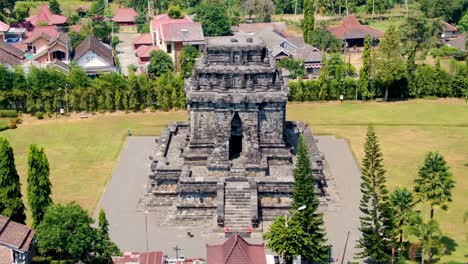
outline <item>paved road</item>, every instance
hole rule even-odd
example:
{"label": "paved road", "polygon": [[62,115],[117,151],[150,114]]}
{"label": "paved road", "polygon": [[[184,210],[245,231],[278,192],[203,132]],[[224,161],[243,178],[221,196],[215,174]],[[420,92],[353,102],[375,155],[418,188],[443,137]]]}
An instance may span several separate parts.
{"label": "paved road", "polygon": [[330,200],[324,213],[325,226],[328,238],[333,247],[333,258],[341,261],[348,231],[350,232],[349,238],[345,254],[345,263],[354,259],[353,257],[358,250],[355,248],[356,244],[356,240],[360,237],[359,226],[359,204],[361,196],[360,189],[360,170],[354,158],[347,142],[343,139],[337,139],[332,136],[317,136],[319,150],[324,153],[330,169],[332,179],[328,182],[330,187]]}
{"label": "paved road", "polygon": [[123,32],[118,34],[118,35],[120,42],[116,47],[116,48],[118,52],[118,57],[120,62],[121,68],[122,73],[126,76],[128,76],[128,66],[132,64],[136,66],[139,66],[138,61],[136,56],[135,51],[133,48],[132,41],[133,38],[139,34],[137,33]]}
{"label": "paved road", "polygon": [[100,208],[104,208],[109,222],[110,238],[119,245],[121,251],[139,251],[146,250],[145,235],[145,228],[141,228],[145,222],[144,212],[138,212],[137,208],[138,200],[144,192],[147,181],[147,176],[149,172],[150,156],[154,148],[154,141],[155,137],[128,137],[121,152],[112,176],[101,199],[95,214]]}

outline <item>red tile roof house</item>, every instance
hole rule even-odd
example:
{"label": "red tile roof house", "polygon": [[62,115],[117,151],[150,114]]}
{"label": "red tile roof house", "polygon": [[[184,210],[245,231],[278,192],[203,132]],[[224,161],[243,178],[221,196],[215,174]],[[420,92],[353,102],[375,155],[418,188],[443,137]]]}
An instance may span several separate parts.
{"label": "red tile roof house", "polygon": [[141,45],[136,50],[136,54],[138,58],[139,63],[142,64],[148,64],[151,56],[151,52],[155,50],[159,50],[157,46],[153,46]]}
{"label": "red tile roof house", "polygon": [[126,252],[120,257],[112,257],[112,263],[117,264],[164,264],[164,255],[162,251],[153,251],[151,252],[140,253],[136,252]]}
{"label": "red tile roof house", "polygon": [[26,21],[29,21],[32,25],[37,26],[43,26],[47,25],[49,26],[54,25],[58,27],[66,26],[65,25],[66,23],[68,18],[66,16],[56,15],[51,12],[48,5],[44,5],[40,7],[38,14],[32,16],[26,19]]}
{"label": "red tile roof house", "polygon": [[45,26],[43,27],[35,27],[33,31],[29,33],[23,43],[27,44],[27,54],[29,54],[27,57],[32,60],[36,61],[40,63],[48,63],[57,60],[68,62],[69,58],[70,49],[68,36],[64,33],[58,32],[55,26]]}
{"label": "red tile roof house", "polygon": [[115,14],[111,20],[115,22],[119,25],[120,31],[132,32],[136,32],[136,30],[137,30],[135,21],[137,16],[138,16],[137,12],[132,8],[118,8],[115,12]]}
{"label": "red tile roof house", "polygon": [[456,37],[458,32],[458,28],[446,22],[441,20],[441,25],[443,30],[440,37],[443,38],[447,38]]}
{"label": "red tile roof house", "polygon": [[209,264],[266,264],[266,258],[264,246],[263,244],[251,244],[246,241],[236,233],[232,236],[222,244],[216,245],[206,245],[206,263]]}
{"label": "red tile roof house", "polygon": [[368,34],[372,38],[375,46],[377,40],[381,38],[385,34],[382,32],[365,25],[362,25],[355,16],[346,16],[340,25],[327,27],[327,30],[332,33],[336,37],[344,41],[346,47],[362,47],[364,43],[364,39]]}
{"label": "red tile roof house", "polygon": [[26,264],[30,263],[33,255],[34,231],[29,228],[25,225],[17,223],[12,221],[8,218],[0,215],[0,263]]}
{"label": "red tile roof house", "polygon": [[132,42],[134,49],[139,49],[137,48],[143,45],[149,46],[153,45],[153,41],[151,33],[143,33],[138,35],[132,39]]}
{"label": "red tile roof house", "polygon": [[0,22],[0,40],[6,41],[6,34],[8,31],[10,27],[10,26],[6,24],[1,21]]}
{"label": "red tile roof house", "polygon": [[205,39],[201,24],[197,22],[194,22],[187,16],[181,19],[173,19],[168,16],[168,14],[159,14],[161,15],[154,16],[150,24],[150,30],[152,37],[153,45],[156,45],[159,49],[168,53],[174,61],[178,69],[180,53],[185,45],[192,45],[199,49],[203,49],[205,43]]}

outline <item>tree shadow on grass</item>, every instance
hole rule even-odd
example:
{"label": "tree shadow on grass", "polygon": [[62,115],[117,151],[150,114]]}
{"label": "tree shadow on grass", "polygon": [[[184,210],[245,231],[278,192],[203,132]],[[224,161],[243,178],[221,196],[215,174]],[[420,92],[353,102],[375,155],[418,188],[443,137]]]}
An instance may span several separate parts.
{"label": "tree shadow on grass", "polygon": [[452,238],[446,236],[442,236],[441,241],[445,246],[446,247],[445,254],[446,255],[451,255],[456,249],[458,245]]}

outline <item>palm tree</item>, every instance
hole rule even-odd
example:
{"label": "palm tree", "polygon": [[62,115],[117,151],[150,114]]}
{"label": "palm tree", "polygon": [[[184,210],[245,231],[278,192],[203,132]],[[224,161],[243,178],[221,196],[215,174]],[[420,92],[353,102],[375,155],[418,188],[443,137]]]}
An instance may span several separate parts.
{"label": "palm tree", "polygon": [[403,234],[404,226],[408,225],[415,216],[415,212],[413,211],[414,201],[412,192],[403,186],[402,188],[398,188],[391,194],[390,199],[393,208],[395,213],[395,226],[399,233],[399,240],[400,246],[403,242]]}
{"label": "palm tree", "polygon": [[431,219],[426,223],[418,216],[415,224],[406,227],[407,233],[416,237],[420,244],[422,249],[421,256],[421,263],[424,264],[424,258],[426,253],[429,258],[429,263],[431,263],[433,257],[440,254],[444,251],[444,245],[441,240],[442,234],[438,222],[432,219]]}
{"label": "palm tree", "polygon": [[452,190],[454,187],[455,183],[452,178],[452,174],[449,172],[449,168],[442,155],[437,152],[429,152],[426,156],[423,166],[419,170],[418,177],[414,180],[415,186],[414,190],[420,201],[426,201],[430,203],[430,217],[432,220],[434,213],[434,207],[437,206],[446,211],[448,202],[451,202]]}

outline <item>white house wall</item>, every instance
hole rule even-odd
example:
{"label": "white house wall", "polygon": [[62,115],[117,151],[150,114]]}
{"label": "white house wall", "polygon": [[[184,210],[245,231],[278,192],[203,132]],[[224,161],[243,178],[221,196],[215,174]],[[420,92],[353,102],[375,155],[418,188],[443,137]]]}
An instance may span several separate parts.
{"label": "white house wall", "polygon": [[98,55],[92,51],[91,50],[87,52],[78,60],[77,59],[77,64],[81,67],[85,69],[87,68],[91,68],[100,67],[98,68],[105,67],[112,67],[112,65],[108,63],[108,62]]}

